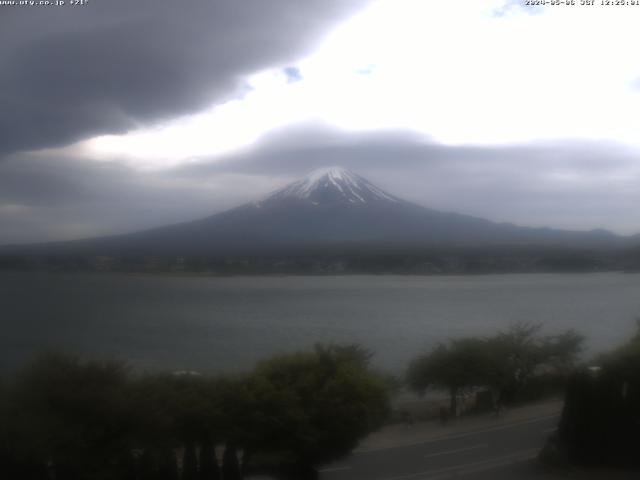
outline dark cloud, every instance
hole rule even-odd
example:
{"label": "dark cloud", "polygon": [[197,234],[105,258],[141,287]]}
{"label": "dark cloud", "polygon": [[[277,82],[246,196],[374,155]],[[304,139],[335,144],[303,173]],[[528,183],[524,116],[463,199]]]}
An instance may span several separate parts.
{"label": "dark cloud", "polygon": [[242,153],[234,153],[220,159],[202,159],[196,162],[175,168],[172,174],[179,176],[198,176],[231,171],[254,174],[302,175],[310,170],[333,164],[345,166],[357,170],[378,171],[408,170],[438,164],[454,170],[466,166],[467,172],[478,175],[503,169],[509,173],[524,172],[531,168],[536,169],[563,168],[573,170],[584,170],[585,174],[593,172],[628,168],[637,164],[637,151],[612,142],[594,141],[542,141],[506,146],[449,146],[427,140],[424,135],[407,131],[347,132],[318,124],[302,124],[276,130]]}
{"label": "dark cloud", "polygon": [[305,174],[311,170],[329,165],[340,165],[358,170],[406,168],[431,156],[437,151],[448,152],[447,148],[430,143],[425,143],[424,136],[405,131],[348,133],[322,125],[312,124],[303,124],[277,130],[264,137],[261,141],[241,153],[233,153],[217,159],[203,159],[174,169],[172,174],[181,177],[189,177],[218,174],[224,172],[241,172],[247,174],[300,176]]}
{"label": "dark cloud", "polygon": [[98,133],[121,133],[137,125],[197,110],[242,88],[241,77],[258,69],[287,63],[308,51],[336,20],[348,15],[364,4],[366,0],[274,0],[267,2],[260,0],[195,0],[188,2],[161,0],[95,0],[85,7],[59,8],[2,8],[0,20],[0,153],[62,145]]}

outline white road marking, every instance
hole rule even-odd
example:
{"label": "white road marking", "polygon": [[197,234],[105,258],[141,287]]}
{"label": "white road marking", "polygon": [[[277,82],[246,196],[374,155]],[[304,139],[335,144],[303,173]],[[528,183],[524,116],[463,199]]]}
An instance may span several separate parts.
{"label": "white road marking", "polygon": [[536,448],[521,451],[511,454],[471,463],[431,470],[391,477],[386,477],[380,480],[407,480],[411,479],[422,480],[437,480],[447,478],[453,473],[456,475],[465,474],[470,474],[493,469],[508,465],[517,463],[535,458],[540,449]]}
{"label": "white road marking", "polygon": [[388,450],[403,448],[454,439],[464,438],[484,433],[508,429],[523,425],[544,421],[553,418],[560,417],[559,413],[547,415],[526,420],[502,424],[498,426],[478,429],[463,433],[445,435],[428,439],[411,442],[385,447],[377,447],[355,451],[354,450],[353,455],[359,455]]}
{"label": "white road marking", "polygon": [[476,449],[480,448],[487,447],[487,443],[482,443],[484,444],[480,444],[462,448],[451,450],[436,453],[425,455],[424,458],[430,458],[445,455],[453,454],[457,453]]}

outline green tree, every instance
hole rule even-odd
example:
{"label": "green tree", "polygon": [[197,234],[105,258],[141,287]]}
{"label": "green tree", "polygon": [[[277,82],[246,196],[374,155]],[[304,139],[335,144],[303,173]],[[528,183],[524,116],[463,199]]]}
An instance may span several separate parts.
{"label": "green tree", "polygon": [[509,328],[506,332],[502,332],[487,340],[489,364],[486,373],[487,385],[496,392],[500,401],[511,402],[515,400],[520,392],[526,387],[534,376],[547,372],[566,377],[575,366],[583,347],[584,337],[571,330],[556,335],[546,336],[540,335],[542,325],[529,323],[518,323]]}
{"label": "green tree", "polygon": [[29,437],[22,427],[20,419],[24,417],[15,398],[14,386],[0,378],[0,471],[5,478],[18,478],[26,480],[44,480],[49,477],[46,466],[45,456],[41,449],[34,449]]}
{"label": "green tree", "polygon": [[640,369],[640,317],[636,321],[637,329],[635,334],[625,343],[609,352],[599,355],[595,362],[596,364],[610,366],[615,364],[617,366],[627,365],[630,369],[635,370],[636,368]]}
{"label": "green tree", "polygon": [[467,388],[486,384],[486,373],[489,368],[490,357],[488,353],[488,346],[485,340],[474,338],[464,338],[451,341],[437,345],[430,353],[421,356],[412,361],[407,371],[407,380],[410,387],[418,393],[422,394],[430,387],[447,390],[450,398],[450,412],[454,414],[457,410],[457,398],[459,393]]}
{"label": "green tree", "polygon": [[236,447],[230,443],[226,445],[223,456],[223,468],[222,466],[223,478],[225,480],[240,480],[241,478],[240,466],[238,458],[238,453]]}
{"label": "green tree", "polygon": [[639,468],[640,464],[637,439],[640,434],[640,356],[640,321],[638,333],[623,345],[595,359],[592,367],[582,369],[571,375],[566,392],[563,410],[557,436],[550,441],[546,450],[555,456],[571,462],[592,465]]}
{"label": "green tree", "polygon": [[36,357],[16,378],[13,396],[15,407],[14,420],[18,434],[14,441],[32,456],[39,458],[42,464],[52,461],[57,478],[80,479],[127,478],[130,466],[130,440],[133,430],[133,416],[128,401],[128,370],[123,364],[116,362],[83,362],[78,357],[57,353],[47,353]]}
{"label": "green tree", "polygon": [[210,440],[205,440],[200,451],[200,480],[220,480],[220,472],[215,453],[214,447]]}
{"label": "green tree", "polygon": [[[206,455],[206,449],[211,450],[213,444],[224,439],[234,422],[230,410],[225,411],[226,404],[232,404],[225,401],[225,379],[196,374],[160,374],[143,376],[135,382],[135,400],[138,422],[138,447],[154,452],[154,457],[160,460],[167,458],[166,451],[184,447],[183,466],[183,475],[184,479],[214,478],[217,473],[217,465],[213,465],[209,458],[202,462]],[[200,463],[196,455],[197,446],[201,448]]]}
{"label": "green tree", "polygon": [[191,441],[186,443],[184,452],[183,461],[183,465],[182,480],[198,480],[198,461],[196,451],[196,444]]}
{"label": "green tree", "polygon": [[407,380],[410,387],[415,391],[422,394],[429,387],[447,390],[450,396],[450,411],[455,412],[457,408],[457,396],[461,391],[475,387],[486,387],[492,390],[496,404],[514,401],[518,395],[529,383],[533,377],[545,372],[566,377],[576,364],[583,345],[584,338],[572,330],[556,335],[540,336],[541,325],[521,322],[492,337],[480,338],[475,337],[456,339],[436,346],[432,351],[413,360],[407,369]]}
{"label": "green tree", "polygon": [[249,394],[254,406],[250,418],[251,430],[257,433],[251,449],[278,455],[282,462],[295,463],[303,469],[339,458],[349,453],[361,438],[380,426],[389,411],[389,397],[386,382],[369,367],[370,354],[357,346],[317,345],[314,351],[277,356],[258,365],[248,384]]}

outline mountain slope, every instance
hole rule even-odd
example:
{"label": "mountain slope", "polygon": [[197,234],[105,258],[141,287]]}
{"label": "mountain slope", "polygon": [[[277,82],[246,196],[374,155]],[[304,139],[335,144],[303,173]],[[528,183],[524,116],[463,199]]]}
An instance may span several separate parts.
{"label": "mountain slope", "polygon": [[357,249],[368,248],[383,250],[442,248],[523,247],[612,248],[624,246],[631,240],[601,230],[584,232],[528,228],[496,223],[470,216],[436,211],[407,202],[385,192],[358,175],[337,166],[314,171],[304,178],[277,191],[260,200],[197,221],[154,229],[134,234],[16,248],[16,252],[46,252],[52,254],[109,255],[196,255],[219,256],[234,254],[256,255],[275,251],[319,253],[333,249]]}

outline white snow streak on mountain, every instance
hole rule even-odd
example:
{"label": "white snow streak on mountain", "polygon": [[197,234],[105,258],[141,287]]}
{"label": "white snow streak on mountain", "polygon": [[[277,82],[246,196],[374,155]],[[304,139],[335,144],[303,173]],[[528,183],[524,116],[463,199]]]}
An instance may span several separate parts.
{"label": "white snow streak on mountain", "polygon": [[398,202],[398,199],[388,194],[358,175],[341,167],[331,167],[315,170],[302,179],[270,195],[259,203],[290,198],[306,200],[314,199],[323,193],[335,193],[344,200],[353,203],[365,204],[372,200],[380,200]]}

